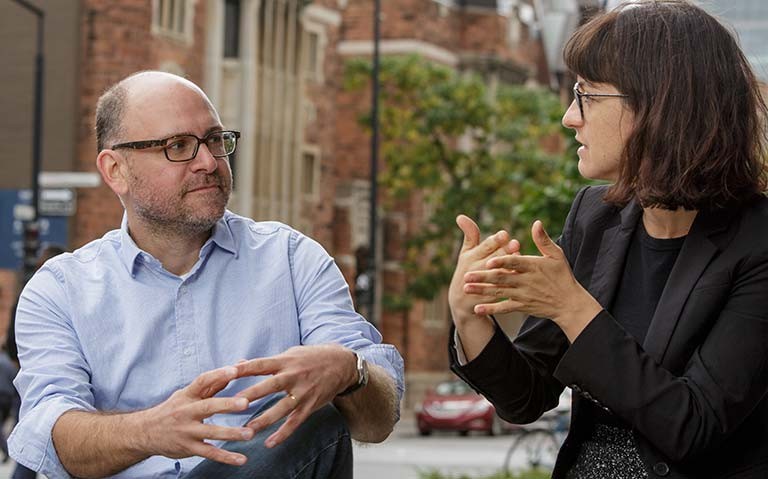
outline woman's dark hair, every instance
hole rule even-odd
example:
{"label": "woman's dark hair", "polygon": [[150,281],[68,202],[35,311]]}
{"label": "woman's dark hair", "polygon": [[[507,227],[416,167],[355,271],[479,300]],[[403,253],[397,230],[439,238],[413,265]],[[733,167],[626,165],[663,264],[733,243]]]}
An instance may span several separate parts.
{"label": "woman's dark hair", "polygon": [[609,83],[628,96],[624,100],[634,113],[634,128],[626,142],[619,168],[618,180],[607,192],[605,200],[622,206],[636,197],[642,206],[712,210],[741,203],[766,190],[766,120],[768,113],[756,79],[734,36],[716,19],[700,8],[684,0],[652,0],[623,4],[614,10],[596,17],[579,28],[567,43],[564,52],[565,63],[572,72],[593,83]]}

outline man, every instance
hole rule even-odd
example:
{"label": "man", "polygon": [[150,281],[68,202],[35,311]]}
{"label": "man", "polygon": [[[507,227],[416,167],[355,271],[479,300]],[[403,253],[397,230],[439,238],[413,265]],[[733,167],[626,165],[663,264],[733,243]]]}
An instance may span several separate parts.
{"label": "man", "polygon": [[351,477],[350,438],[377,443],[387,438],[399,416],[399,400],[403,391],[402,360],[393,346],[381,345],[378,332],[354,312],[346,284],[330,256],[315,242],[279,222],[256,223],[225,210],[233,182],[227,156],[233,153],[240,133],[226,131],[206,95],[194,83],[164,72],[143,72],[131,76],[109,89],[98,102],[96,117],[99,170],[105,183],[117,194],[125,208],[122,227],[72,253],[51,260],[30,280],[19,302],[16,331],[21,369],[15,383],[22,396],[21,420],[9,439],[13,459],[52,478],[71,477]]}

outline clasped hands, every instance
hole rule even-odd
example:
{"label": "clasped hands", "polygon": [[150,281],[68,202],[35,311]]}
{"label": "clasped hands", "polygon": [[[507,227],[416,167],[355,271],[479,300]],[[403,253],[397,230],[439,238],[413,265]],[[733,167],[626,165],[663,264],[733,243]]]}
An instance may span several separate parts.
{"label": "clasped hands", "polygon": [[[237,364],[203,373],[188,386],[177,391],[162,403],[143,412],[147,426],[145,440],[152,445],[152,453],[174,458],[181,458],[195,455],[226,464],[241,465],[248,459],[242,454],[227,451],[209,444],[206,440],[238,441],[252,439],[256,432],[266,428],[287,415],[286,421],[264,443],[271,448],[282,442],[292,433],[313,413],[332,400],[358,378],[351,350],[338,345],[294,346],[276,356],[241,361]],[[286,392],[285,396],[243,427],[231,427],[208,424],[203,420],[213,415],[240,412],[248,408],[250,402],[277,392]],[[271,376],[231,397],[213,397],[232,381],[245,376]]]}
{"label": "clasped hands", "polygon": [[464,234],[464,240],[449,291],[449,301],[454,320],[458,323],[489,315],[517,311],[550,319],[556,323],[572,341],[603,308],[574,277],[563,251],[547,234],[541,222],[537,220],[532,227],[532,237],[541,255],[520,255],[520,242],[511,239],[506,231],[500,231],[480,242],[480,230],[473,220],[461,214],[457,219],[457,224]]}

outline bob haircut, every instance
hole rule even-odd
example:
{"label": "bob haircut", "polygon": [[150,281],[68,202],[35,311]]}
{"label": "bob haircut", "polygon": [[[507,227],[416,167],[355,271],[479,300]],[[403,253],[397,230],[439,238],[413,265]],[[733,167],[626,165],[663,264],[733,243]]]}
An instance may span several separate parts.
{"label": "bob haircut", "polygon": [[766,190],[766,106],[751,68],[733,35],[716,19],[700,8],[684,0],[650,0],[624,3],[610,12],[597,16],[579,28],[569,40],[564,51],[564,60],[569,69],[589,82],[611,84],[628,97],[622,99],[634,113],[634,127],[624,146],[616,183],[610,187],[604,199],[608,202],[624,207],[633,197],[644,207],[679,208],[703,210],[714,210],[742,204]]}

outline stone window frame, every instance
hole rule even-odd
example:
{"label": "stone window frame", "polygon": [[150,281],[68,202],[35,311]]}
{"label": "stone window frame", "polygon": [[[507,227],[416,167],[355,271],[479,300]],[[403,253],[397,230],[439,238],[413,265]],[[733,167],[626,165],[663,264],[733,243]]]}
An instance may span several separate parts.
{"label": "stone window frame", "polygon": [[[319,146],[312,144],[304,144],[301,148],[301,180],[300,191],[303,198],[310,201],[315,202],[319,200],[322,151]],[[307,171],[305,171],[305,158],[310,155],[313,158],[310,191],[306,191],[305,186]]]}
{"label": "stone window frame", "polygon": [[[304,70],[307,79],[317,83],[323,83],[325,79],[324,72],[325,56],[325,52],[327,45],[327,36],[324,25],[310,20],[304,20],[302,26],[303,31]],[[316,37],[315,51],[311,52],[312,43],[311,40],[312,36]],[[315,65],[310,64],[313,57],[315,61]]]}
{"label": "stone window frame", "polygon": [[[153,35],[165,37],[182,43],[190,46],[193,42],[193,32],[195,9],[197,0],[152,0],[152,9],[151,32]],[[172,17],[184,16],[180,19],[170,20],[163,15],[169,15]],[[165,6],[165,11],[161,12],[162,6]],[[175,25],[176,23],[180,24],[181,29],[178,29],[179,25]]]}

